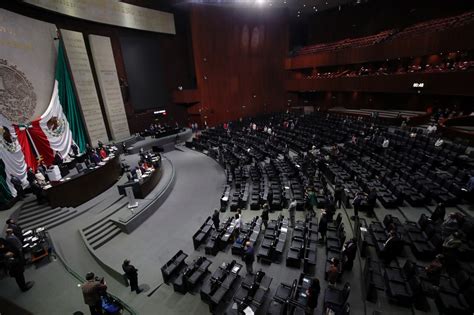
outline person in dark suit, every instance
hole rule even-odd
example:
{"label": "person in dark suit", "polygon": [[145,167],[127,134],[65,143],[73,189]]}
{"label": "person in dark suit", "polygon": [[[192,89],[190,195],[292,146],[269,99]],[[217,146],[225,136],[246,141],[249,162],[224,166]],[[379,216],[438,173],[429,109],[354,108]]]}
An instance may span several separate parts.
{"label": "person in dark suit", "polygon": [[344,261],[343,262],[343,266],[345,270],[352,270],[353,266],[353,263],[355,259],[357,251],[357,245],[356,240],[357,239],[353,238],[349,240],[345,243],[345,244],[342,252]]}
{"label": "person in dark suit", "polygon": [[122,268],[126,276],[129,281],[132,293],[134,291],[138,294],[143,291],[139,289],[138,284],[138,271],[134,266],[129,263],[131,262],[127,259],[122,263]]}
{"label": "person in dark suit", "polygon": [[265,228],[266,229],[267,229],[269,217],[268,206],[268,204],[264,204],[263,206],[263,210],[261,216],[262,222]]}
{"label": "person in dark suit", "polygon": [[72,143],[71,147],[72,153],[73,151],[73,156],[76,157],[79,155],[79,150],[78,146],[74,143]]}
{"label": "person in dark suit", "polygon": [[6,240],[9,245],[14,248],[20,253],[22,253],[23,246],[21,240],[14,234],[12,229],[10,228],[9,227],[6,231]]}
{"label": "person in dark suit", "polygon": [[12,252],[7,252],[5,255],[6,260],[6,264],[8,268],[11,277],[14,277],[21,291],[25,292],[32,288],[35,282],[26,282],[24,275],[24,265],[23,260]]}
{"label": "person in dark suit", "polygon": [[18,225],[15,220],[10,218],[6,222],[8,229],[10,229],[12,230],[14,235],[22,242],[23,242],[23,234],[21,226]]}
{"label": "person in dark suit", "polygon": [[342,202],[342,195],[343,189],[341,184],[337,182],[335,185],[334,196],[335,201],[335,205],[337,208],[337,209],[341,208]]}
{"label": "person in dark suit", "polygon": [[106,292],[107,286],[103,278],[101,279],[96,279],[94,273],[90,272],[86,274],[86,282],[82,284],[82,291],[85,304],[88,305],[91,313],[91,315],[103,315],[102,308],[101,296]]}
{"label": "person in dark suit", "polygon": [[213,224],[216,230],[219,230],[220,222],[219,215],[219,211],[216,209],[215,209],[213,214],[212,217]]}
{"label": "person in dark suit", "polygon": [[267,196],[267,203],[269,207],[269,209],[271,209],[273,200],[273,193],[272,189],[269,189]]}
{"label": "person in dark suit", "polygon": [[254,250],[253,246],[252,246],[251,242],[247,241],[245,245],[245,249],[243,257],[244,262],[246,267],[247,273],[248,274],[252,275],[253,273],[253,263],[255,259]]}
{"label": "person in dark suit", "polygon": [[430,218],[432,220],[430,221],[436,222],[439,220],[444,221],[444,218],[446,213],[446,209],[444,205],[444,203],[439,203],[433,212]]}
{"label": "person in dark suit", "polygon": [[319,279],[315,278],[313,278],[311,284],[311,285],[306,291],[307,299],[307,303],[306,307],[305,312],[306,315],[312,315],[317,306],[317,304],[320,292],[320,284]]}
{"label": "person in dark suit", "polygon": [[29,166],[27,173],[27,179],[31,186],[32,183],[36,181],[36,176],[32,168],[30,167]]}
{"label": "person in dark suit", "polygon": [[14,187],[17,192],[17,195],[20,200],[23,200],[25,195],[22,184],[21,180],[19,178],[12,174],[10,174],[10,180]]}
{"label": "person in dark suit", "polygon": [[377,194],[375,190],[376,189],[371,189],[368,195],[367,200],[367,213],[368,217],[374,217],[375,215],[375,211],[374,211],[376,204]]}
{"label": "person in dark suit", "polygon": [[396,257],[398,251],[399,243],[401,240],[398,235],[398,234],[395,230],[391,230],[389,234],[389,238],[387,240],[384,244],[382,249],[381,250],[381,255],[384,260],[385,263],[388,264]]}
{"label": "person in dark suit", "polygon": [[54,160],[53,164],[57,165],[58,166],[62,165],[63,163],[63,158],[59,151],[56,151],[54,158]]}
{"label": "person in dark suit", "polygon": [[319,233],[321,234],[321,238],[320,241],[323,242],[326,236],[327,228],[327,215],[325,211],[324,210],[321,214],[321,217],[319,223]]}

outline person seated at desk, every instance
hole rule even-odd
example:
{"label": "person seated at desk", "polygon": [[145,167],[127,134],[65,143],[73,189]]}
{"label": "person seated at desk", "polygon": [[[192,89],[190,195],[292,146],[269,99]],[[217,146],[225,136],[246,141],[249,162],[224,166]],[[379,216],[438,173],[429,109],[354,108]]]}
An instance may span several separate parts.
{"label": "person seated at desk", "polygon": [[36,180],[39,186],[43,187],[47,185],[47,182],[45,177],[42,172],[38,169],[35,174]]}
{"label": "person seated at desk", "polygon": [[53,164],[59,166],[61,166],[63,163],[63,158],[59,151],[56,151],[55,154]]}
{"label": "person seated at desk", "polygon": [[101,147],[99,150],[99,154],[102,160],[106,159],[108,155],[104,147]]}
{"label": "person seated at desk", "polygon": [[330,260],[330,266],[327,272],[327,279],[329,283],[328,286],[334,287],[335,286],[339,276],[339,266],[340,262],[338,258],[334,257]]}
{"label": "person seated at desk", "polygon": [[90,162],[97,165],[98,164],[101,162],[101,158],[100,157],[95,150],[91,153],[90,158]]}
{"label": "person seated at desk", "polygon": [[135,178],[139,180],[142,179],[143,174],[139,166],[137,166],[135,170]]}
{"label": "person seated at desk", "polygon": [[32,183],[36,181],[36,177],[34,172],[32,168],[30,167],[29,166],[27,173],[27,180],[30,184],[31,185]]}
{"label": "person seated at desk", "polygon": [[79,150],[78,146],[74,143],[72,143],[71,148],[72,153],[72,157],[77,157],[79,154]]}

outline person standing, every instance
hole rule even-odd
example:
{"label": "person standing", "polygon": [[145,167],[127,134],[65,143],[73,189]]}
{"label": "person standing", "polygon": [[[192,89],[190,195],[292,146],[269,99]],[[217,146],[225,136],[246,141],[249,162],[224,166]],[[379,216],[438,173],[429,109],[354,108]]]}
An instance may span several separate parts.
{"label": "person standing", "polygon": [[294,227],[295,225],[295,215],[297,204],[296,200],[297,199],[293,198],[290,204],[288,209],[289,213],[290,221],[290,227]]}
{"label": "person standing", "polygon": [[319,296],[320,292],[320,284],[319,279],[315,278],[313,278],[311,284],[311,285],[306,291],[307,299],[307,303],[306,307],[305,312],[306,315],[312,315],[317,306]]}
{"label": "person standing", "polygon": [[343,189],[341,184],[337,182],[335,185],[334,196],[335,201],[335,205],[337,208],[337,209],[341,208],[342,204],[342,195]]}
{"label": "person standing", "polygon": [[243,259],[246,267],[247,273],[248,274],[253,275],[253,263],[255,258],[254,255],[254,249],[250,241],[247,241],[245,245]]}
{"label": "person standing", "polygon": [[26,282],[24,275],[24,264],[22,259],[10,251],[5,254],[6,262],[10,275],[10,276],[15,278],[15,280],[22,292],[25,292],[32,288],[35,282]]}
{"label": "person standing", "polygon": [[369,193],[367,199],[367,216],[370,217],[374,217],[375,215],[375,210],[374,210],[376,206],[377,193],[375,189],[373,188],[372,188]]}
{"label": "person standing", "polygon": [[344,262],[343,263],[343,268],[346,270],[352,270],[353,266],[353,263],[355,259],[357,251],[357,245],[356,240],[357,239],[353,238],[348,241],[344,245],[342,253]]}
{"label": "person standing", "polygon": [[327,272],[327,277],[329,284],[329,286],[334,287],[335,287],[337,281],[339,277],[339,265],[340,263],[338,258],[334,257],[330,260],[330,266]]}
{"label": "person standing", "polygon": [[262,221],[266,231],[266,229],[267,229],[269,217],[268,208],[268,204],[264,204],[263,209],[261,216]]}
{"label": "person standing", "polygon": [[19,238],[16,236],[11,228],[8,228],[6,231],[6,242],[19,253],[22,255],[23,245]]}
{"label": "person standing", "polygon": [[15,220],[10,218],[11,219],[6,220],[7,228],[12,230],[14,235],[23,243],[23,234],[21,226],[18,225]]}
{"label": "person standing", "polygon": [[269,207],[270,210],[272,208],[273,198],[273,192],[271,188],[270,188],[267,195],[267,203]]}
{"label": "person standing", "polygon": [[235,216],[235,228],[237,232],[236,232],[238,236],[238,233],[240,233],[241,224],[241,220],[240,217],[238,213],[236,213]]}
{"label": "person standing", "polygon": [[96,281],[94,273],[90,272],[86,276],[86,282],[82,286],[82,291],[85,304],[88,305],[91,313],[91,315],[103,315],[102,309],[102,305],[101,296],[105,292],[107,288],[106,284],[104,280]]}
{"label": "person standing", "polygon": [[20,200],[23,200],[25,195],[22,184],[21,180],[19,178],[12,174],[10,174],[10,180],[14,187],[17,192],[17,195]]}
{"label": "person standing", "polygon": [[444,203],[438,203],[437,207],[435,209],[432,214],[430,218],[433,222],[437,222],[438,220],[443,221],[446,213],[446,211]]}
{"label": "person standing", "polygon": [[358,215],[362,202],[364,198],[364,196],[363,192],[358,192],[355,197],[353,201],[354,213],[354,221],[357,217],[358,220]]}
{"label": "person standing", "polygon": [[317,199],[316,194],[313,188],[311,187],[309,187],[307,191],[308,205],[308,209],[310,212],[312,217],[316,216],[315,210],[314,210],[317,205]]}
{"label": "person standing", "polygon": [[139,289],[138,282],[138,271],[134,266],[130,264],[130,260],[126,259],[123,263],[122,266],[123,272],[124,270],[125,275],[129,282],[130,283],[131,291],[136,291],[137,295],[138,294],[143,291]]}
{"label": "person standing", "polygon": [[321,242],[324,242],[326,236],[327,228],[327,215],[325,211],[324,210],[321,214],[321,216],[318,227],[318,230],[321,236]]}
{"label": "person standing", "polygon": [[220,222],[219,215],[219,211],[216,209],[215,209],[213,214],[212,217],[213,224],[216,230],[219,230]]}

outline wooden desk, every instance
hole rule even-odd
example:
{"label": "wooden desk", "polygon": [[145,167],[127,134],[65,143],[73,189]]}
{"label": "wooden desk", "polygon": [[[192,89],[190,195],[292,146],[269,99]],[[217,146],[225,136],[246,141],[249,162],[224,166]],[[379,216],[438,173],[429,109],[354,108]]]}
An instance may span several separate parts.
{"label": "wooden desk", "polygon": [[118,185],[118,190],[120,195],[125,195],[125,187],[132,187],[135,198],[139,199],[143,199],[156,187],[160,180],[163,172],[160,166],[160,168],[154,170],[150,175],[145,178],[143,178],[137,182],[135,181],[130,181],[122,185]]}
{"label": "wooden desk", "polygon": [[88,169],[78,174],[73,176],[68,180],[60,183],[52,184],[51,188],[45,190],[45,194],[50,203],[51,207],[76,207],[86,202],[95,197],[109,188],[118,180],[122,172],[119,155],[116,155],[104,165],[92,170]]}

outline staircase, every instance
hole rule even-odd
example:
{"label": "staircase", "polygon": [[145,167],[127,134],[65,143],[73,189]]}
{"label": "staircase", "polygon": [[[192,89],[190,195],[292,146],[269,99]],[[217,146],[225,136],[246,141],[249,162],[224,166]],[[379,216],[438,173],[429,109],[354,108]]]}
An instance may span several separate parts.
{"label": "staircase", "polygon": [[116,236],[122,233],[119,227],[118,227],[110,220],[106,218],[105,220],[98,221],[82,230],[85,238],[88,244],[95,250],[99,248],[105,244]]}
{"label": "staircase", "polygon": [[25,230],[35,229],[39,227],[43,227],[46,229],[50,229],[63,223],[73,218],[77,215],[77,211],[73,208],[53,208],[46,204],[38,204],[36,200],[31,201],[27,201],[22,207],[19,212],[17,219],[18,224]]}
{"label": "staircase", "polygon": [[94,250],[96,250],[121,233],[122,233],[119,227],[114,224],[110,217],[121,209],[126,206],[128,202],[125,198],[121,197],[118,201],[109,206],[106,210],[102,212],[107,214],[97,221],[89,225],[81,230],[81,233],[86,243]]}

